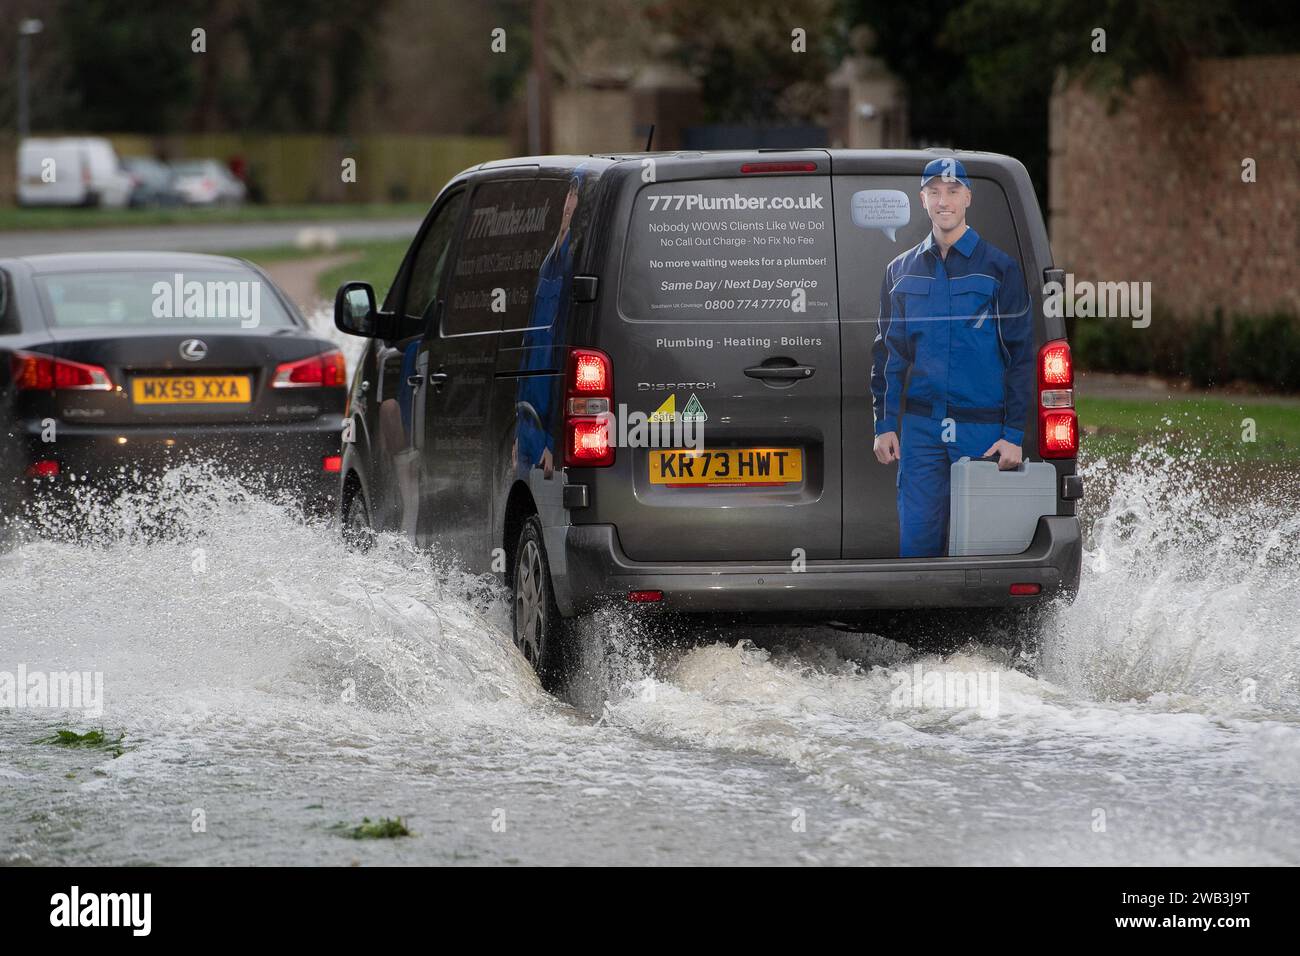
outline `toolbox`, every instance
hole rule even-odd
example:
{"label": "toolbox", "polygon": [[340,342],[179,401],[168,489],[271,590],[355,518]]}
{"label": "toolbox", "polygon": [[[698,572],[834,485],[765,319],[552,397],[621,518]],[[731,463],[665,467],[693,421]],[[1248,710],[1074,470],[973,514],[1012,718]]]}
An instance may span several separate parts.
{"label": "toolbox", "polygon": [[1055,514],[1057,509],[1057,472],[1052,464],[1045,462],[1024,462],[1014,470],[1000,471],[995,459],[974,459],[963,457],[950,466],[949,556],[1018,554],[1026,550],[1032,540],[1040,516]]}

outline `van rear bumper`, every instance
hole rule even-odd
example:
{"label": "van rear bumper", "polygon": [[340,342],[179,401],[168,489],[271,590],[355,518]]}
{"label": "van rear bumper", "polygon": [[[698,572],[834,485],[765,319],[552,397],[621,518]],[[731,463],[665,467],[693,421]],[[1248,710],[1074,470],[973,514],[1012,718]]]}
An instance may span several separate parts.
{"label": "van rear bumper", "polygon": [[[859,610],[1028,606],[1077,591],[1081,568],[1082,546],[1080,524],[1075,516],[1042,516],[1029,549],[1019,554],[959,558],[808,561],[805,570],[795,572],[787,562],[729,563],[686,562],[671,564],[635,562],[623,553],[612,525],[572,525],[545,530],[557,605],[564,616],[580,614],[612,601],[626,603],[628,591],[663,591],[662,601],[638,604],[643,610],[692,613],[764,611],[823,613]],[[1036,595],[1010,595],[1011,584],[1039,584],[1042,590]]]}

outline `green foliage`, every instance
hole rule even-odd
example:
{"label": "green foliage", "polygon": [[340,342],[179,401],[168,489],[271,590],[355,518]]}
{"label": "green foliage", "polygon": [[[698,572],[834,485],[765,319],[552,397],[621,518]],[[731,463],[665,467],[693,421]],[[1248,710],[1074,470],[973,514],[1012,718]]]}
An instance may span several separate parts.
{"label": "green foliage", "polygon": [[[201,132],[226,127],[246,131],[345,131],[351,106],[373,77],[380,21],[391,0],[281,0],[272,4],[231,0],[169,0],[165,3],[141,3],[137,0],[61,0],[41,13],[47,27],[32,44],[35,128],[159,134],[186,128]],[[192,30],[204,28],[206,52],[194,51]],[[11,82],[12,69],[0,75],[0,87]]]}
{"label": "green foliage", "polygon": [[39,739],[37,743],[63,747],[67,748],[104,750],[110,752],[115,757],[121,756],[124,751],[122,744],[125,735],[120,734],[115,738],[107,736],[100,728],[83,733],[59,728],[51,737]]}
{"label": "green foliage", "polygon": [[[1295,17],[1293,0],[1262,0],[1245,5],[1227,0],[1105,0],[1098,4],[1074,0],[920,0],[838,0],[846,25],[867,24],[875,30],[877,55],[907,84],[912,135],[921,143],[998,151],[1016,156],[1027,166],[1042,201],[1047,187],[1048,105],[1053,85],[1061,72],[1113,97],[1127,89],[1137,77],[1150,72],[1177,80],[1192,57],[1300,52],[1300,17]],[[1093,29],[1106,29],[1106,53],[1093,53]]]}
{"label": "green foliage", "polygon": [[[823,120],[826,107],[825,77],[835,65],[832,58],[835,37],[832,31],[834,4],[831,0],[810,0],[796,5],[784,0],[663,0],[651,14],[652,24],[675,37],[679,59],[701,79],[705,122],[735,124],[803,123]],[[796,27],[806,30],[806,52],[793,52],[791,34]]]}
{"label": "green foliage", "polygon": [[351,828],[347,824],[341,823],[335,824],[331,829],[342,832],[347,836],[353,839],[391,839],[412,836],[411,832],[401,818],[381,818],[377,821],[371,821],[367,816],[361,824]]}
{"label": "green foliage", "polygon": [[49,48],[40,53],[61,60],[67,86],[75,95],[60,124],[71,129],[160,133],[172,129],[187,113],[198,90],[200,60],[190,49],[191,30],[205,22],[203,0],[179,0],[159,5],[142,5],[134,0],[83,0],[59,5],[56,18],[36,40]]}
{"label": "green foliage", "polygon": [[1225,318],[1222,314],[1183,320],[1156,312],[1148,329],[1134,329],[1128,321],[1109,319],[1074,319],[1071,343],[1079,367],[1097,371],[1158,375],[1186,379],[1198,387],[1215,387],[1231,382],[1246,382],[1281,391],[1300,391],[1300,319],[1286,314]]}

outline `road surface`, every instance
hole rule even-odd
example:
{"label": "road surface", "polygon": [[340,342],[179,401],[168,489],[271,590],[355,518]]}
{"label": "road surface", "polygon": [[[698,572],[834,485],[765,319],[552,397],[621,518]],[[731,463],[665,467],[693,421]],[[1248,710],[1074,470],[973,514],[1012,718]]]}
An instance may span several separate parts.
{"label": "road surface", "polygon": [[254,249],[294,244],[303,230],[332,231],[338,242],[391,239],[410,239],[418,229],[419,220],[412,219],[241,223],[70,230],[25,230],[0,233],[0,258],[7,257],[64,252],[158,250],[208,252]]}

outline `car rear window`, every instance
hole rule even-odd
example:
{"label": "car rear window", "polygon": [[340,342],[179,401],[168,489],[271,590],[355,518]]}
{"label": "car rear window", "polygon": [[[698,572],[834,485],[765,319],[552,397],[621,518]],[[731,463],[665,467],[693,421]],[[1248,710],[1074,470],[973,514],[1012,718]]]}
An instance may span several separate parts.
{"label": "car rear window", "polygon": [[821,321],[836,316],[835,253],[829,178],[824,176],[776,176],[745,179],[678,181],[649,185],[638,193],[630,227],[619,300],[622,314],[630,320],[682,322],[733,320],[739,323]]}
{"label": "car rear window", "polygon": [[65,328],[171,328],[193,326],[224,328],[288,327],[294,324],[276,294],[256,272],[239,270],[131,271],[49,273],[36,276],[36,284],[53,327]]}

